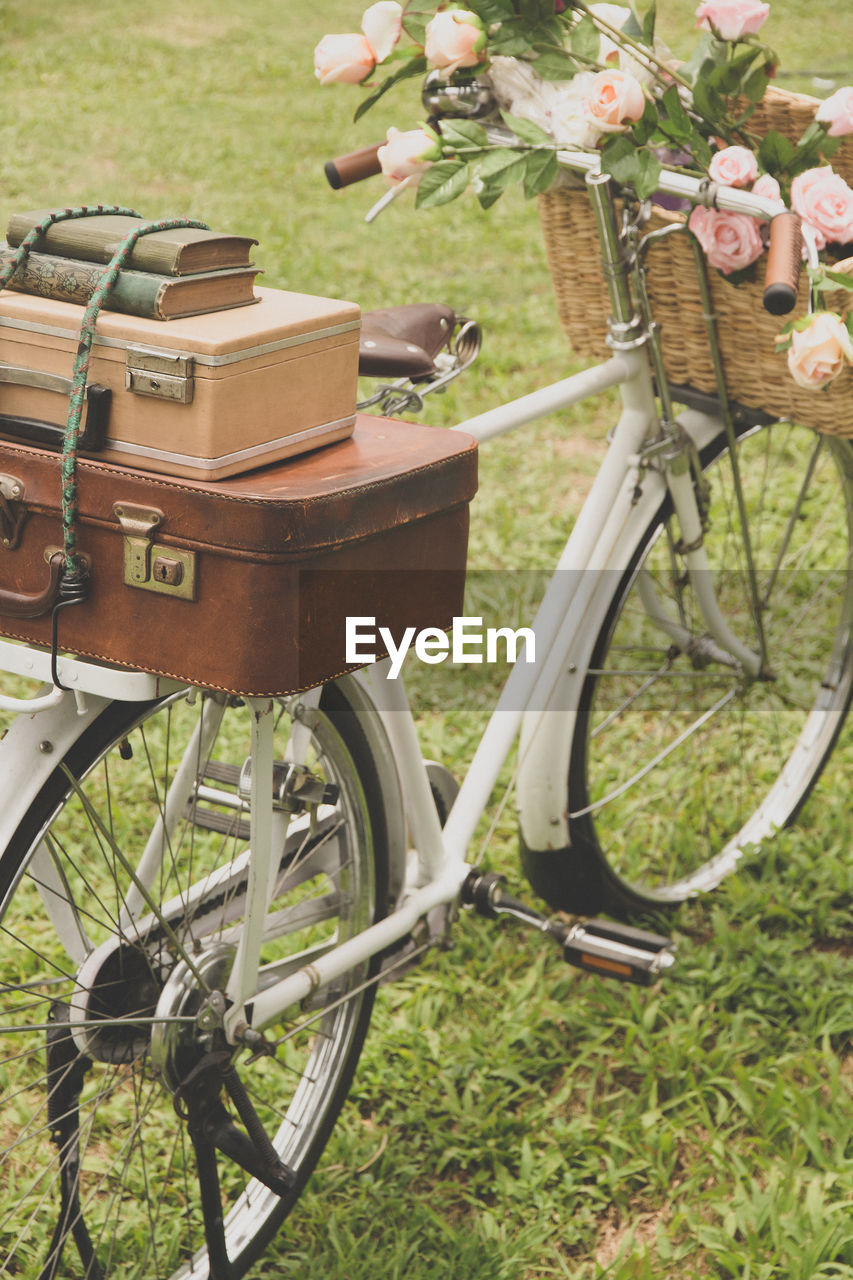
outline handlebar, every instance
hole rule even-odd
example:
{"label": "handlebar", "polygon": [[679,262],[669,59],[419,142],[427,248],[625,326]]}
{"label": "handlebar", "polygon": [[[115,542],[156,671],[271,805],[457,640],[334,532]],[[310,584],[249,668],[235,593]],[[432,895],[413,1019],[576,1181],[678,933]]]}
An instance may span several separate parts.
{"label": "handlebar", "polygon": [[325,175],[331,187],[337,190],[381,173],[381,166],[378,159],[379,148],[385,144],[380,142],[328,161],[324,167]]}
{"label": "handlebar", "polygon": [[802,224],[799,215],[792,211],[776,214],[770,222],[770,236],[763,302],[765,309],[773,315],[785,315],[795,307],[797,296],[797,288],[802,262],[802,249],[803,245]]}
{"label": "handlebar", "polygon": [[[799,216],[786,208],[781,201],[759,196],[738,188],[718,186],[686,174],[664,170],[660,178],[660,190],[666,194],[698,204],[760,218],[770,222],[770,239],[763,302],[766,310],[775,315],[787,314],[795,306],[804,245],[810,265],[817,266],[817,253],[813,236],[804,232]],[[335,190],[350,185],[382,172],[377,153],[384,143],[378,143],[329,161],[325,166],[326,179]],[[579,173],[592,174],[600,171],[600,157],[597,153],[578,151],[559,151],[556,158],[561,166]],[[499,126],[487,128],[490,141],[511,145],[517,141],[511,133]]]}

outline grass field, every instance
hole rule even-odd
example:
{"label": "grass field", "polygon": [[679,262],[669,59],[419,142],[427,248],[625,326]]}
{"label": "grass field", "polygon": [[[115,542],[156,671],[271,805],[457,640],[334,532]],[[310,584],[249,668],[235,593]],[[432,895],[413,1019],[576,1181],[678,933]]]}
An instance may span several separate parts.
{"label": "grass field", "polygon": [[[292,1280],[426,1280],[440,1274],[459,1280],[732,1278],[786,1280],[853,1276],[853,869],[849,778],[853,747],[850,729],[796,827],[715,895],[680,912],[675,924],[681,962],[662,988],[641,992],[576,975],[524,934],[464,918],[453,946],[395,987],[383,989],[351,1099],[309,1192],[255,1274]],[[356,128],[351,121],[357,90],[319,90],[311,74],[311,49],[324,32],[356,29],[363,6],[356,0],[242,0],[150,1],[143,9],[110,0],[70,0],[47,11],[24,0],[0,0],[0,222],[14,210],[94,201],[126,203],[151,216],[190,212],[217,227],[257,235],[265,284],[379,304],[436,297],[481,320],[487,345],[475,372],[427,410],[428,421],[448,424],[577,368],[556,325],[535,208],[512,195],[485,214],[468,200],[422,215],[402,201],[369,229],[361,221],[377,190],[328,191],[321,162],[420,119],[416,101],[381,108]],[[472,532],[472,563],[483,569],[539,568],[561,547],[603,451],[611,403],[567,413],[483,450]],[[775,0],[765,32],[789,68],[809,73],[780,83],[808,90],[814,70],[853,83],[853,31],[849,11],[828,0]],[[455,691],[423,707],[427,751],[461,772],[481,722],[482,699]],[[516,876],[511,804],[499,819],[486,856],[490,866]],[[662,23],[677,50],[689,31],[693,0],[661,0]]]}

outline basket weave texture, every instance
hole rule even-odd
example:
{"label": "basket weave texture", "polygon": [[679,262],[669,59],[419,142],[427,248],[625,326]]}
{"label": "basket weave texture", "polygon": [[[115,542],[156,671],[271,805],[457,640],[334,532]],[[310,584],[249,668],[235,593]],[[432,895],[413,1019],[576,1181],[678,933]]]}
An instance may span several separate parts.
{"label": "basket weave texture", "polygon": [[[763,272],[756,281],[733,286],[711,267],[708,272],[729,398],[737,403],[796,421],[830,434],[853,437],[853,368],[849,367],[823,392],[799,388],[789,373],[785,353],[776,353],[774,339],[787,318],[770,316],[762,306]],[[610,305],[600,267],[600,252],[587,192],[569,186],[552,190],[539,197],[539,210],[559,316],[573,350],[579,355],[599,357],[607,352],[605,340]],[[703,314],[690,236],[672,234],[649,247],[647,286],[655,320],[661,327],[662,352],[669,382],[713,394],[717,388]],[[814,98],[770,88],[752,118],[750,128],[762,135],[775,130],[796,141],[813,120],[820,102]],[[853,187],[853,139],[847,137],[829,163]],[[654,206],[646,231],[686,221],[683,215]],[[801,277],[799,299],[792,316],[804,316],[808,303],[808,284],[805,271]],[[827,307],[843,307],[850,294],[827,295]]]}

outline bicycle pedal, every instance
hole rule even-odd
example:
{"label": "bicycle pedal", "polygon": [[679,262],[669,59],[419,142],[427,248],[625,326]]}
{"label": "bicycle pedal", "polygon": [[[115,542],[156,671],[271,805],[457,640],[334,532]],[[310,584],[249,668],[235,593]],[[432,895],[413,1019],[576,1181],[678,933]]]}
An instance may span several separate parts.
{"label": "bicycle pedal", "polygon": [[564,959],[570,964],[583,970],[619,980],[645,986],[651,985],[675,963],[674,950],[675,944],[671,939],[632,927],[598,919],[593,919],[568,927],[562,941]]}

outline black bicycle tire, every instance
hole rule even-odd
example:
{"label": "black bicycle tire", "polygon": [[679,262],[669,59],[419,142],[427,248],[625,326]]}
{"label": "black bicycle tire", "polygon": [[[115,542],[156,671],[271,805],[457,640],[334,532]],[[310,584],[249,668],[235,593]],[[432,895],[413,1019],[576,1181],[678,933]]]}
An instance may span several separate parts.
{"label": "black bicycle tire", "polygon": [[[85,775],[91,763],[122,738],[124,732],[146,714],[155,712],[167,699],[142,703],[111,703],[73,743],[36,796],[0,857],[0,904],[4,903],[16,882],[45,821],[45,813],[54,814],[71,789],[62,766],[67,767],[74,778]],[[346,1058],[325,1106],[322,1119],[299,1165],[294,1182],[231,1263],[232,1280],[239,1280],[259,1260],[298,1201],[325,1148],[350,1089],[369,1026],[377,985],[370,980],[361,996],[359,1013],[346,1050]],[[381,797],[384,784],[358,716],[338,684],[325,685],[320,705],[346,746],[364,792],[373,834],[374,922],[384,917],[388,907],[389,862],[388,834]],[[367,979],[377,977],[381,958],[375,957],[368,966]]]}
{"label": "black bicycle tire", "polygon": [[[552,908],[583,915],[608,914],[622,920],[672,914],[692,893],[671,897],[652,893],[623,878],[612,866],[597,839],[591,814],[569,818],[569,841],[566,849],[538,851],[521,844],[522,865],[533,888]],[[652,516],[633,549],[629,561],[603,614],[588,669],[599,669],[617,621],[640,564],[665,521],[672,515],[671,501],[667,495]],[[569,758],[568,793],[581,809],[587,796],[586,759],[587,723],[595,687],[595,677],[586,675],[579,703]],[[838,740],[853,699],[853,657],[847,657],[846,690],[835,727],[817,760],[811,762],[809,775],[780,827],[793,824],[820,776]],[[721,432],[701,452],[701,464],[705,469],[729,450],[726,436]],[[848,472],[853,475],[853,445],[846,441],[831,441],[831,448],[846,451]],[[763,424],[757,428],[745,427],[738,433],[740,438],[771,424]]]}

